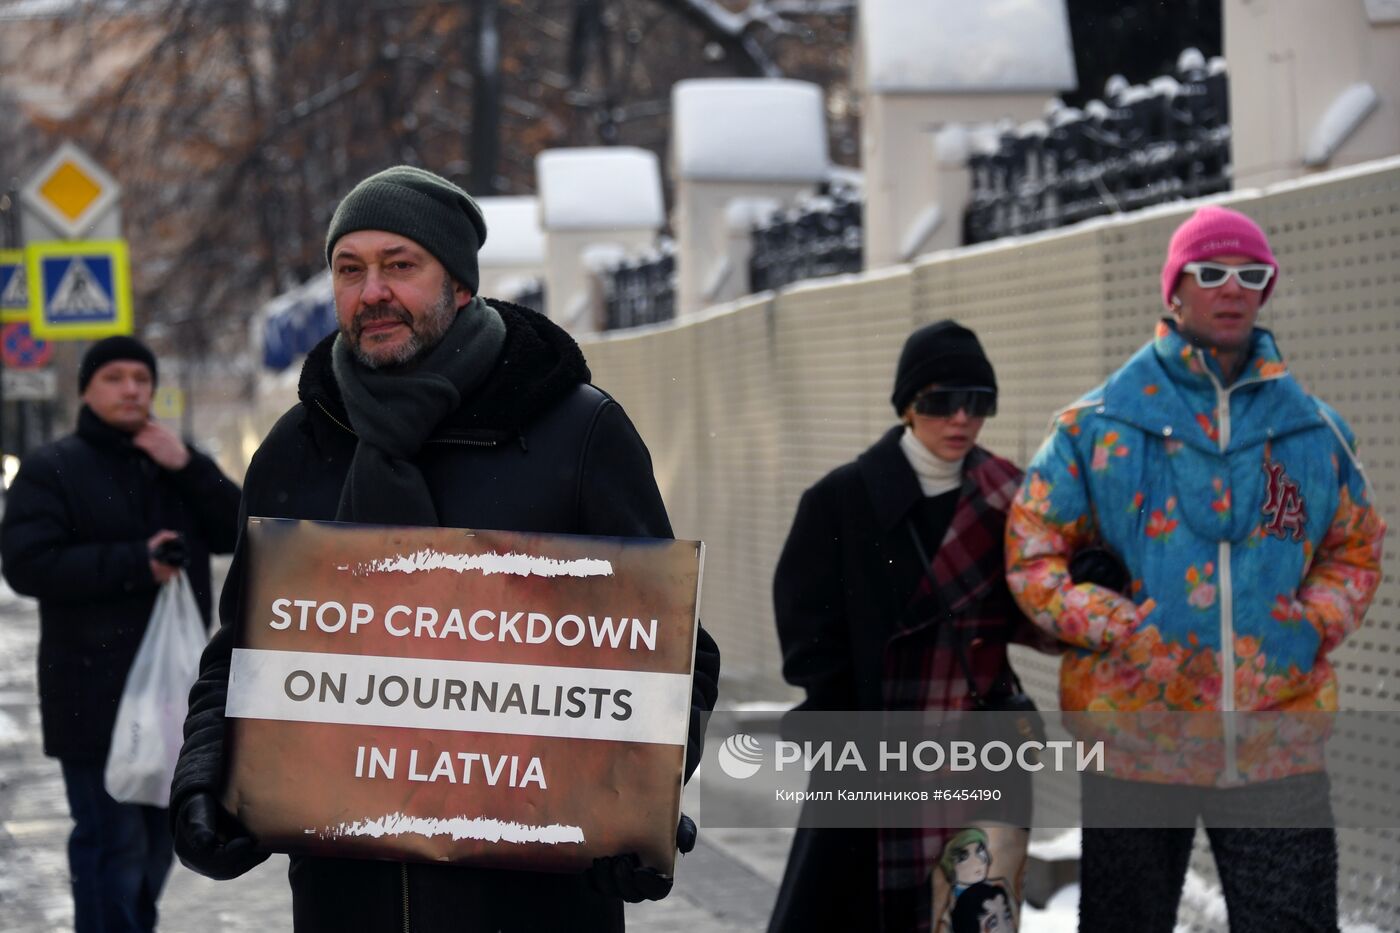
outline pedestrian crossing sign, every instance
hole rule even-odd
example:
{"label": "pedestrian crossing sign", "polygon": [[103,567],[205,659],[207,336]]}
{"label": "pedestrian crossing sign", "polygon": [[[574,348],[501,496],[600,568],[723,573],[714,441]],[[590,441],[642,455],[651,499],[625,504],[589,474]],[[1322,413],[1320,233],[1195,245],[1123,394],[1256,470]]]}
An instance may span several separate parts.
{"label": "pedestrian crossing sign", "polygon": [[48,340],[93,339],[133,332],[128,253],[125,240],[101,241],[59,241],[30,243],[26,251],[26,263],[31,329],[35,337]]}
{"label": "pedestrian crossing sign", "polygon": [[0,324],[27,322],[29,318],[29,301],[26,286],[26,274],[23,250],[0,250]]}

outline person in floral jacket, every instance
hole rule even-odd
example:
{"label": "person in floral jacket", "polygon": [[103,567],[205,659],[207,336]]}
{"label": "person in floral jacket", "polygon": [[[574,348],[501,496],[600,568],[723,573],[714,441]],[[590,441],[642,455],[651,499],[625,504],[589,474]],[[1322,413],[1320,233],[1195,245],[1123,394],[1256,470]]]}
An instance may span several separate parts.
{"label": "person in floral jacket", "polygon": [[[1288,372],[1272,335],[1254,324],[1277,279],[1278,265],[1261,228],[1239,212],[1212,205],[1199,210],[1174,233],[1162,273],[1162,297],[1169,311],[1150,341],[1104,383],[1064,410],[1031,465],[1007,524],[1008,583],[1030,619],[1071,647],[1062,661],[1060,692],[1064,710],[1130,712],[1145,716],[1174,711],[1333,711],[1338,707],[1338,683],[1329,655],[1358,627],[1379,583],[1383,523],[1372,504],[1351,431],[1333,409],[1307,393]],[[1125,829],[1121,814],[1154,814],[1186,785],[1212,788],[1190,798],[1207,826],[1234,930],[1336,930],[1336,847],[1334,831],[1311,819],[1305,828],[1248,829],[1250,813],[1330,813],[1320,741],[1288,741],[1280,724],[1271,740],[1245,741],[1231,717],[1175,717],[1217,741],[1175,744],[1166,755],[1157,735],[1108,744],[1107,776],[1084,776],[1087,828],[1098,805],[1121,816],[1083,834],[1081,929],[1173,930],[1195,828]],[[1107,549],[1127,571],[1122,593],[1070,568],[1090,548]]]}

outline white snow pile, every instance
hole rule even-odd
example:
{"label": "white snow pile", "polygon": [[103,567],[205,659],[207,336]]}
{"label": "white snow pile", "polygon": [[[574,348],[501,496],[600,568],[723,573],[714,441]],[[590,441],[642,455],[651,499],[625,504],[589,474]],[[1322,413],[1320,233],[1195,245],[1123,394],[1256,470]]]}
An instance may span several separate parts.
{"label": "white snow pile", "polygon": [[1029,904],[1023,906],[1020,925],[1021,933],[1078,933],[1078,908],[1080,889],[1079,884],[1071,884],[1057,891],[1043,909],[1038,909]]}
{"label": "white snow pile", "polygon": [[1185,73],[1196,70],[1206,68],[1206,60],[1202,52],[1198,48],[1190,47],[1181,52],[1178,57],[1177,68],[1178,72]]}
{"label": "white snow pile", "polygon": [[1367,82],[1360,82],[1348,86],[1335,98],[1321,118],[1310,137],[1303,159],[1304,164],[1313,167],[1325,165],[1366,119],[1379,106],[1380,97],[1375,88]]}
{"label": "white snow pile", "polygon": [[581,147],[544,151],[536,157],[536,170],[542,207],[541,216],[544,229],[551,231],[574,231],[660,228],[664,218],[659,164],[654,153],[636,147]]}
{"label": "white snow pile", "polygon": [[808,82],[779,79],[694,79],[677,82],[672,93],[675,168],[680,179],[702,180],[815,182],[824,178],[828,167],[824,104],[820,87]]}
{"label": "white snow pile", "polygon": [[1371,23],[1380,24],[1400,22],[1400,0],[1365,0],[1365,4]]}
{"label": "white snow pile", "polygon": [[579,256],[579,260],[583,267],[595,273],[601,274],[618,266],[628,260],[630,250],[622,244],[611,242],[600,242],[591,244],[583,249]]}
{"label": "white snow pile", "polygon": [[25,739],[25,734],[15,719],[4,711],[0,711],[0,747],[6,747],[18,745]]}
{"label": "white snow pile", "polygon": [[1060,91],[1077,86],[1065,0],[867,0],[861,5],[869,89],[878,93],[920,92],[945,93],[985,91]]}
{"label": "white snow pile", "polygon": [[478,255],[480,265],[484,267],[519,266],[541,265],[544,260],[544,235],[540,225],[538,199],[532,196],[486,197],[478,199],[487,226],[487,238]]}
{"label": "white snow pile", "polygon": [[749,231],[756,227],[767,225],[773,217],[782,207],[780,202],[775,198],[755,197],[751,198],[736,198],[726,203],[725,216],[726,229],[732,232]]}
{"label": "white snow pile", "polygon": [[935,159],[942,166],[956,167],[965,165],[972,146],[972,136],[967,127],[960,124],[949,124],[935,134],[933,143],[934,147]]}

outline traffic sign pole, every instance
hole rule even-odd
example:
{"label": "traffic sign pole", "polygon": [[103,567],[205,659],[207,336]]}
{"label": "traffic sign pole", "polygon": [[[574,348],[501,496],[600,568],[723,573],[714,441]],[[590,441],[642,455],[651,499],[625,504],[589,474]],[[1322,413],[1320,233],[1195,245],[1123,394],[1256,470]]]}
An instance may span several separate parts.
{"label": "traffic sign pole", "polygon": [[[40,398],[53,395],[56,380],[51,370],[25,369],[17,376],[14,366],[46,356],[46,340],[89,339],[133,330],[126,242],[121,240],[120,185],[104,168],[75,145],[65,142],[14,192],[0,203],[5,221],[0,236],[0,288],[0,326],[5,327],[4,352],[0,356],[0,455],[4,449],[4,385],[11,382],[9,397]],[[22,322],[25,331],[7,329]]]}

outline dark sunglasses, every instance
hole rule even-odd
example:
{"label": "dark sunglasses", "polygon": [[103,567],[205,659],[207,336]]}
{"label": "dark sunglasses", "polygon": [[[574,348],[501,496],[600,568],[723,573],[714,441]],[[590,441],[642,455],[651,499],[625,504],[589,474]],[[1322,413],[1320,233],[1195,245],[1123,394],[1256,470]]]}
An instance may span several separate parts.
{"label": "dark sunglasses", "polygon": [[1234,266],[1211,262],[1192,262],[1183,265],[1183,271],[1193,274],[1198,285],[1203,288],[1213,288],[1222,286],[1233,274],[1242,287],[1251,290],[1263,290],[1267,285],[1275,271],[1272,265],[1259,263]]}
{"label": "dark sunglasses", "polygon": [[930,389],[916,396],[913,402],[914,412],[929,417],[951,417],[961,409],[971,418],[993,417],[997,411],[997,394],[995,389],[979,387]]}

